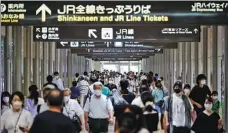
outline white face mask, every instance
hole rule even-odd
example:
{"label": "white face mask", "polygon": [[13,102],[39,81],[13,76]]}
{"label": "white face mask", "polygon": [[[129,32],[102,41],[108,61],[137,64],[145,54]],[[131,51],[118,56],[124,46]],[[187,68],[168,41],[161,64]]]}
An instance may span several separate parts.
{"label": "white face mask", "polygon": [[206,80],[201,80],[201,84],[204,85],[206,84]]}
{"label": "white face mask", "polygon": [[60,76],[56,76],[54,77],[58,79],[59,77]]}
{"label": "white face mask", "polygon": [[3,100],[5,103],[9,103],[9,97],[4,97]]}
{"label": "white face mask", "polygon": [[94,94],[97,96],[101,96],[102,92],[101,90],[94,90]]}
{"label": "white face mask", "polygon": [[205,109],[207,110],[211,110],[212,108],[212,104],[204,104]]}
{"label": "white face mask", "polygon": [[14,104],[12,105],[14,109],[21,109],[22,105],[22,102],[20,101],[16,101],[12,103]]}
{"label": "white face mask", "polygon": [[184,89],[184,92],[186,96],[189,96],[190,92],[190,90],[188,89]]}
{"label": "white face mask", "polygon": [[71,96],[64,96],[64,102],[67,103],[69,101],[70,97]]}
{"label": "white face mask", "polygon": [[109,81],[109,84],[113,84],[113,81]]}

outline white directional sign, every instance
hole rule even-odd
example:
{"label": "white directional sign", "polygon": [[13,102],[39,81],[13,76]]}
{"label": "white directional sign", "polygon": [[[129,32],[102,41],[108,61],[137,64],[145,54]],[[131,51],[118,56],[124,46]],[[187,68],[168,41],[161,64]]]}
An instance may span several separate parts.
{"label": "white directional sign", "polygon": [[68,43],[68,42],[61,41],[60,44],[65,47],[65,45],[69,44]]}
{"label": "white directional sign", "polygon": [[40,32],[40,28],[36,28],[36,32]]}
{"label": "white directional sign", "polygon": [[50,15],[51,15],[51,11],[49,7],[48,7],[44,4],[42,4],[36,11],[36,15],[38,15],[41,11],[41,20],[42,22],[46,22],[46,12]]}
{"label": "white directional sign", "polygon": [[91,38],[97,38],[96,32],[98,31],[95,29],[89,29],[88,32],[88,37]]}
{"label": "white directional sign", "polygon": [[36,36],[37,40],[38,39],[41,37],[38,33]]}
{"label": "white directional sign", "polygon": [[195,34],[198,32],[198,29],[195,28],[194,30]]}

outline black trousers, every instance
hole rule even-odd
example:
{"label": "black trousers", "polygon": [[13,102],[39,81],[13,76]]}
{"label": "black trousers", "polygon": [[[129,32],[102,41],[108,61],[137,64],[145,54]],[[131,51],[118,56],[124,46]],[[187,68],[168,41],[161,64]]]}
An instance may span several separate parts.
{"label": "black trousers", "polygon": [[108,123],[109,125],[108,119],[97,119],[89,118],[89,128],[91,133],[107,133],[108,131]]}
{"label": "black trousers", "polygon": [[173,133],[191,133],[191,130],[189,128],[185,127],[179,127],[173,126]]}

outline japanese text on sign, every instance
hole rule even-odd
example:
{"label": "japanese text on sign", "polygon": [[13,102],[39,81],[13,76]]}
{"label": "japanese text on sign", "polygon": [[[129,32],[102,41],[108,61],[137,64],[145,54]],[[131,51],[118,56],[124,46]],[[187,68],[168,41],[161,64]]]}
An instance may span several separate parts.
{"label": "japanese text on sign", "polygon": [[[23,3],[13,4],[14,3],[9,3],[7,7],[6,4],[1,3],[1,22],[8,23],[16,23],[20,20],[23,20],[25,17],[26,10]],[[7,13],[4,12],[8,11],[7,12]]]}
{"label": "japanese text on sign", "polygon": [[[87,22],[98,22],[96,21],[106,22],[104,21],[110,22],[114,21],[119,22],[127,21],[128,22],[136,22],[145,21],[150,22],[156,21],[161,22],[165,22],[169,21],[168,16],[160,15],[155,15],[151,16],[151,5],[117,5],[113,8],[114,7],[108,7],[100,5],[96,6],[97,5],[85,5],[87,6],[79,5],[63,5],[63,9],[62,10],[58,9],[57,11],[58,15],[58,21],[63,22],[78,22],[82,21]],[[88,16],[90,15],[106,15],[104,16]],[[141,16],[135,16],[133,15],[138,15],[140,14],[144,14]],[[78,16],[80,15],[86,15],[84,16]]]}
{"label": "japanese text on sign", "polygon": [[224,3],[218,3],[212,2],[208,3],[202,2],[196,2],[196,4],[195,2],[193,6],[192,4],[192,10],[190,11],[195,12],[223,12],[225,8],[226,8],[228,7],[228,3],[222,2]]}

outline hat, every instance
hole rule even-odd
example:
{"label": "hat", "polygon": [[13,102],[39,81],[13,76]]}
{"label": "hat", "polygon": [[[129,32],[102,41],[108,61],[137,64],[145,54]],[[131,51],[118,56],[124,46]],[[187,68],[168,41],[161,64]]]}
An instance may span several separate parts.
{"label": "hat", "polygon": [[178,81],[177,80],[174,84],[173,88],[175,88],[175,86],[177,86],[182,89],[182,82]]}

